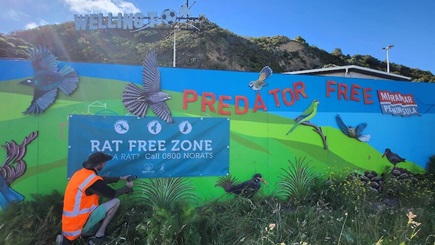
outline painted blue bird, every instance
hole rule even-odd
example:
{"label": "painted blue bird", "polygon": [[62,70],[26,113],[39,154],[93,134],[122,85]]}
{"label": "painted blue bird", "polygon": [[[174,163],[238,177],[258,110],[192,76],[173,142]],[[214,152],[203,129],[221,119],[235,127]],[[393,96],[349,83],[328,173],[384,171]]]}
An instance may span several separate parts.
{"label": "painted blue bird", "polygon": [[142,76],[143,88],[141,88],[132,83],[127,84],[123,92],[122,101],[126,109],[131,113],[139,117],[145,117],[149,106],[151,108],[155,115],[161,119],[171,124],[173,120],[169,107],[166,105],[165,101],[171,99],[170,95],[161,91],[160,86],[160,75],[157,64],[157,56],[155,51],[151,51],[145,58],[143,64]]}
{"label": "painted blue bird", "polygon": [[336,115],[336,121],[341,131],[346,135],[351,138],[354,138],[360,141],[366,142],[369,141],[370,137],[370,135],[363,135],[363,132],[366,127],[367,127],[367,123],[361,123],[359,124],[355,127],[348,125],[345,124],[342,120],[340,116],[341,115]]}
{"label": "painted blue bird", "polygon": [[58,63],[54,55],[45,47],[38,48],[33,48],[28,50],[28,57],[32,64],[33,70],[34,72],[33,77],[22,81],[19,83],[33,87],[34,91],[33,94],[33,98],[30,105],[22,114],[40,114],[48,108],[55,101],[59,88],[65,95],[70,95],[75,91],[78,86],[79,79],[77,74],[73,68],[67,65],[62,66],[58,70]]}
{"label": "painted blue bird", "polygon": [[313,118],[316,114],[317,112],[317,108],[320,102],[317,100],[313,100],[309,107],[301,114],[295,119],[295,123],[292,128],[288,131],[286,135],[287,135],[293,131],[297,126],[304,122],[306,122]]}
{"label": "painted blue bird", "polygon": [[259,74],[259,78],[257,80],[249,82],[249,87],[253,90],[258,92],[263,88],[261,87],[267,86],[267,82],[266,84],[265,80],[270,77],[273,73],[272,69],[268,66],[264,66],[266,67],[263,67]]}

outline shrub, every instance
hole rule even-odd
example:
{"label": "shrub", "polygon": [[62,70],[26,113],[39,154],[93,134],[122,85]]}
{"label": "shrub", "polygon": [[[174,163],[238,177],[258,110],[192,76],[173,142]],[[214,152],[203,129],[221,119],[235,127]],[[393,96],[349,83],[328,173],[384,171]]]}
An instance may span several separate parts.
{"label": "shrub", "polygon": [[57,234],[60,234],[61,226],[62,200],[63,200],[62,196],[59,192],[55,191],[48,195],[32,195],[32,201],[25,201],[13,204],[6,209],[0,212],[0,244],[11,245],[29,245],[27,244],[43,245],[52,243]]}
{"label": "shrub", "polygon": [[136,226],[136,232],[146,235],[146,244],[185,244],[190,243],[195,244],[199,239],[198,230],[195,226],[197,217],[196,212],[191,204],[197,201],[197,197],[193,188],[189,182],[181,178],[157,178],[146,181],[141,180],[136,184],[133,199],[137,202],[148,205],[152,208],[152,214],[148,217],[144,217],[143,221]]}
{"label": "shrub", "polygon": [[431,175],[432,179],[434,179],[435,173],[435,155],[433,155],[429,157],[429,161],[426,164],[426,170],[429,175]]}
{"label": "shrub", "polygon": [[311,193],[311,189],[315,185],[317,177],[314,172],[312,167],[309,166],[310,161],[305,162],[305,158],[295,158],[294,162],[288,160],[291,166],[286,169],[282,168],[282,172],[279,177],[281,179],[276,183],[279,187],[275,193],[280,196],[284,196],[290,203],[297,205],[306,201]]}

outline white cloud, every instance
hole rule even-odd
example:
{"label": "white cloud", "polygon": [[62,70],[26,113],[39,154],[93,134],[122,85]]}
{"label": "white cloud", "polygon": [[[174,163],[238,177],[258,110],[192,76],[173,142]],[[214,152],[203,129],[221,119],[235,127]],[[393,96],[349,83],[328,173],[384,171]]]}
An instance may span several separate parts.
{"label": "white cloud", "polygon": [[34,22],[31,22],[25,25],[25,29],[30,29],[37,28],[39,26],[50,24],[44,20],[40,20],[38,23]]}
{"label": "white cloud", "polygon": [[121,0],[64,0],[69,7],[72,12],[83,14],[90,13],[105,13],[105,14],[109,12],[114,13],[136,13],[141,11],[132,3],[127,1]]}
{"label": "white cloud", "polygon": [[29,15],[23,12],[16,10],[12,9],[8,9],[2,16],[2,19],[7,19],[17,21],[21,20],[21,19],[29,16]]}
{"label": "white cloud", "polygon": [[38,27],[38,26],[35,22],[31,22],[25,25],[25,29],[32,29]]}

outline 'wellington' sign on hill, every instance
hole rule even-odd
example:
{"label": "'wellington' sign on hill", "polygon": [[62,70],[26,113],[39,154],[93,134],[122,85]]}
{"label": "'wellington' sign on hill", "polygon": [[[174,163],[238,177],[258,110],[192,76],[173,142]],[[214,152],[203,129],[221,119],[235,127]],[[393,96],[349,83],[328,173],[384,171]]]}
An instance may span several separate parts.
{"label": "'wellington' sign on hill", "polygon": [[179,22],[181,20],[197,20],[200,18],[194,17],[190,17],[190,11],[187,5],[182,5],[179,10],[179,16],[173,9],[165,9],[159,16],[157,12],[151,11],[145,15],[142,13],[118,13],[117,15],[113,15],[113,13],[108,13],[106,17],[102,13],[94,14],[74,14],[75,28],[77,30],[87,30],[110,29],[123,29],[137,31],[147,28],[151,29],[156,27],[159,24],[168,25],[172,25]]}

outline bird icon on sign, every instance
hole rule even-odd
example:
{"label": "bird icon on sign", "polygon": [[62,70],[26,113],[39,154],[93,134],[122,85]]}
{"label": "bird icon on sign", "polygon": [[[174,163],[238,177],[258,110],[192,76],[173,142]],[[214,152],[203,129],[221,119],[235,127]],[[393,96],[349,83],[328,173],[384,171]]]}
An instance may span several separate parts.
{"label": "bird icon on sign", "polygon": [[143,63],[142,76],[142,81],[143,89],[132,83],[127,84],[122,95],[122,101],[126,109],[131,113],[139,117],[145,117],[149,106],[157,117],[169,123],[173,121],[169,107],[164,103],[171,98],[169,94],[161,91],[160,86],[160,75],[157,64],[157,56],[154,50],[146,56]]}
{"label": "bird icon on sign", "polygon": [[179,129],[182,134],[188,134],[190,133],[192,129],[192,125],[187,121],[183,121],[178,125]]}
{"label": "bird icon on sign", "polygon": [[156,120],[153,120],[147,124],[148,130],[151,134],[156,134],[160,133],[160,132],[162,128],[161,124]]}

